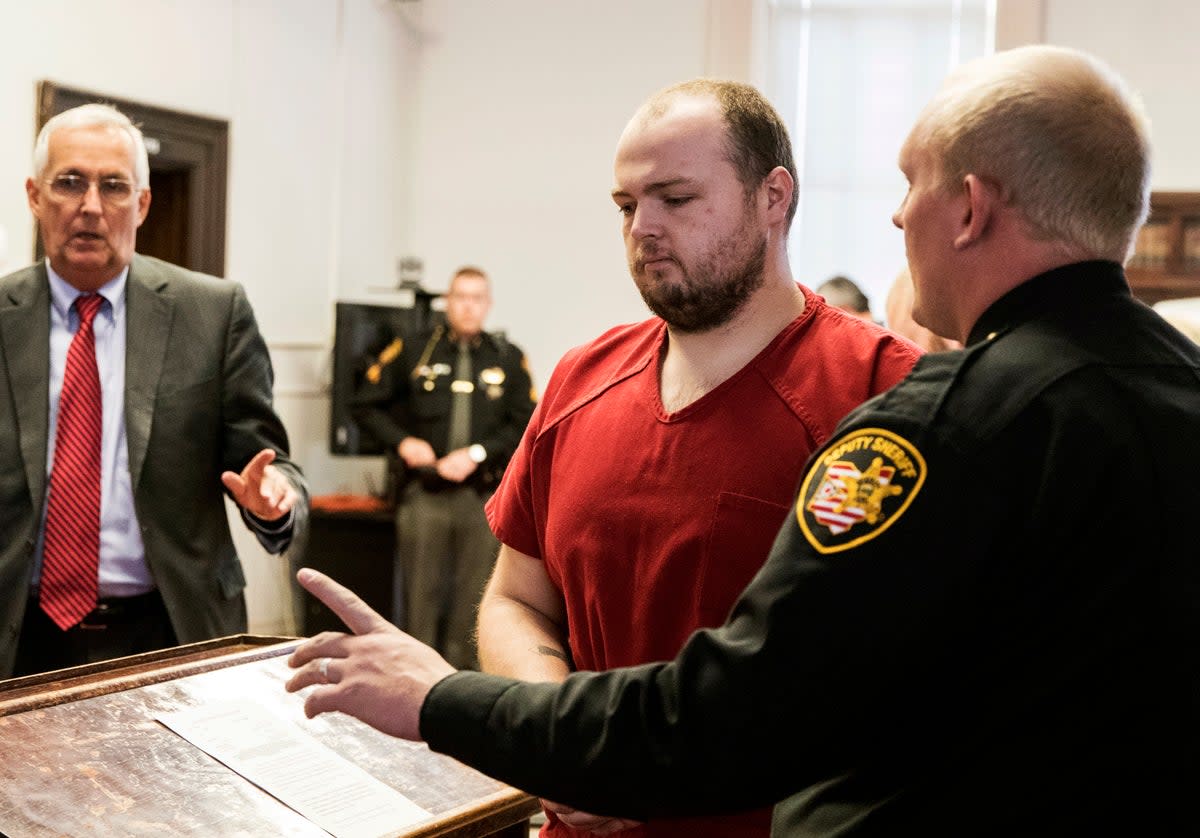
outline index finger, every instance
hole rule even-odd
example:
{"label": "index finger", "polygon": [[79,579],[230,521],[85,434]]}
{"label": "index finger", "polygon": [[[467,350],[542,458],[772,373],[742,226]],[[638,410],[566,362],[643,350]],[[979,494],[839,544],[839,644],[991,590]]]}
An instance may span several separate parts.
{"label": "index finger", "polygon": [[343,586],[324,574],[310,568],[302,568],[297,573],[297,579],[300,585],[328,607],[346,624],[354,634],[359,635],[390,626],[389,622],[376,612],[351,590]]}
{"label": "index finger", "polygon": [[276,455],[273,449],[264,449],[257,453],[245,467],[242,472],[246,479],[260,482],[266,466],[274,460]]}

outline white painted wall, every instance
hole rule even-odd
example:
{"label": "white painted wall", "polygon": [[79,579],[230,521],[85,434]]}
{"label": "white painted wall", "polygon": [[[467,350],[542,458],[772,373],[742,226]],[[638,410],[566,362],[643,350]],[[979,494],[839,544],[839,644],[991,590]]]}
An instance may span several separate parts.
{"label": "white painted wall", "polygon": [[1200,52],[1197,48],[1197,35],[1200,31],[1200,4],[1192,0],[1154,0],[1150,2],[1123,2],[1111,0],[1045,0],[1044,32],[1046,42],[1088,50],[1107,61],[1140,93],[1151,122],[1151,133],[1154,150],[1153,189],[1164,191],[1200,191],[1200,155],[1197,151],[1200,134],[1200,107],[1197,103],[1195,80],[1200,73]]}
{"label": "white painted wall", "polygon": [[492,274],[496,302],[490,322],[527,351],[539,388],[563,352],[613,325],[648,316],[625,267],[618,215],[611,200],[613,151],[626,121],[644,98],[667,84],[702,74],[705,69],[708,4],[702,0],[555,0],[427,0],[421,4],[421,55],[410,252],[425,261],[427,287],[443,289],[456,265],[478,263]]}

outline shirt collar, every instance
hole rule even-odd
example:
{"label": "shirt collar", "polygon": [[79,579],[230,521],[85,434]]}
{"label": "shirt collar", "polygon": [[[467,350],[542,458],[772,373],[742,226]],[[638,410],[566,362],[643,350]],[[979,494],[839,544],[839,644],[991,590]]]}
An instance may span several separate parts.
{"label": "shirt collar", "polygon": [[[477,349],[483,341],[484,336],[487,332],[481,332],[466,340],[471,349]],[[452,329],[447,328],[447,338],[451,344],[458,345],[463,339]]]}
{"label": "shirt collar", "polygon": [[[47,257],[45,261],[49,281],[52,304],[65,323],[67,321],[69,312],[74,301],[83,294],[54,271]],[[125,290],[130,266],[126,265],[116,276],[98,289],[98,293],[109,303],[114,319],[120,314],[125,303]]]}
{"label": "shirt collar", "polygon": [[1098,260],[1076,263],[1056,268],[1036,276],[1012,289],[989,307],[971,330],[967,345],[975,344],[991,335],[1002,332],[1017,323],[1033,319],[1048,311],[1061,310],[1060,306],[1078,306],[1080,300],[1115,293],[1127,296],[1131,294],[1121,265],[1113,261]]}

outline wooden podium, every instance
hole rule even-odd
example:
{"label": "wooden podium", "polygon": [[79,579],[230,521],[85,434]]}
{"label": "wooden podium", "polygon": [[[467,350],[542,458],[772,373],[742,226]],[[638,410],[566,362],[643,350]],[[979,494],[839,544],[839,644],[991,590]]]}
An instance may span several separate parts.
{"label": "wooden podium", "polygon": [[[219,688],[223,697],[259,703],[281,717],[294,719],[302,697],[284,692],[286,657],[300,640],[242,635],[50,673],[0,681],[0,834],[8,837],[205,835],[210,836],[328,836],[323,830],[154,719],[156,715],[203,704]],[[334,713],[298,723],[313,737],[432,814],[432,818],[396,834],[409,838],[432,837],[527,836],[529,817],[539,809],[536,800],[425,747],[389,737],[349,717]]]}

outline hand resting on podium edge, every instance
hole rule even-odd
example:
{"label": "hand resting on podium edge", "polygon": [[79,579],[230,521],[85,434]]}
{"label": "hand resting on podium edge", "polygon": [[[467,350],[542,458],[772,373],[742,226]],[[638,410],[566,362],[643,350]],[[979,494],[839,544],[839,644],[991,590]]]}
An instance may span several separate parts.
{"label": "hand resting on podium edge", "polygon": [[437,653],[385,620],[350,590],[319,572],[305,567],[297,572],[297,581],[338,616],[353,633],[324,632],[304,642],[290,656],[288,664],[297,670],[285,686],[290,693],[317,684],[305,700],[304,711],[309,718],[335,710],[350,715],[389,735],[421,742],[419,726],[421,707],[432,686],[456,670]]}

